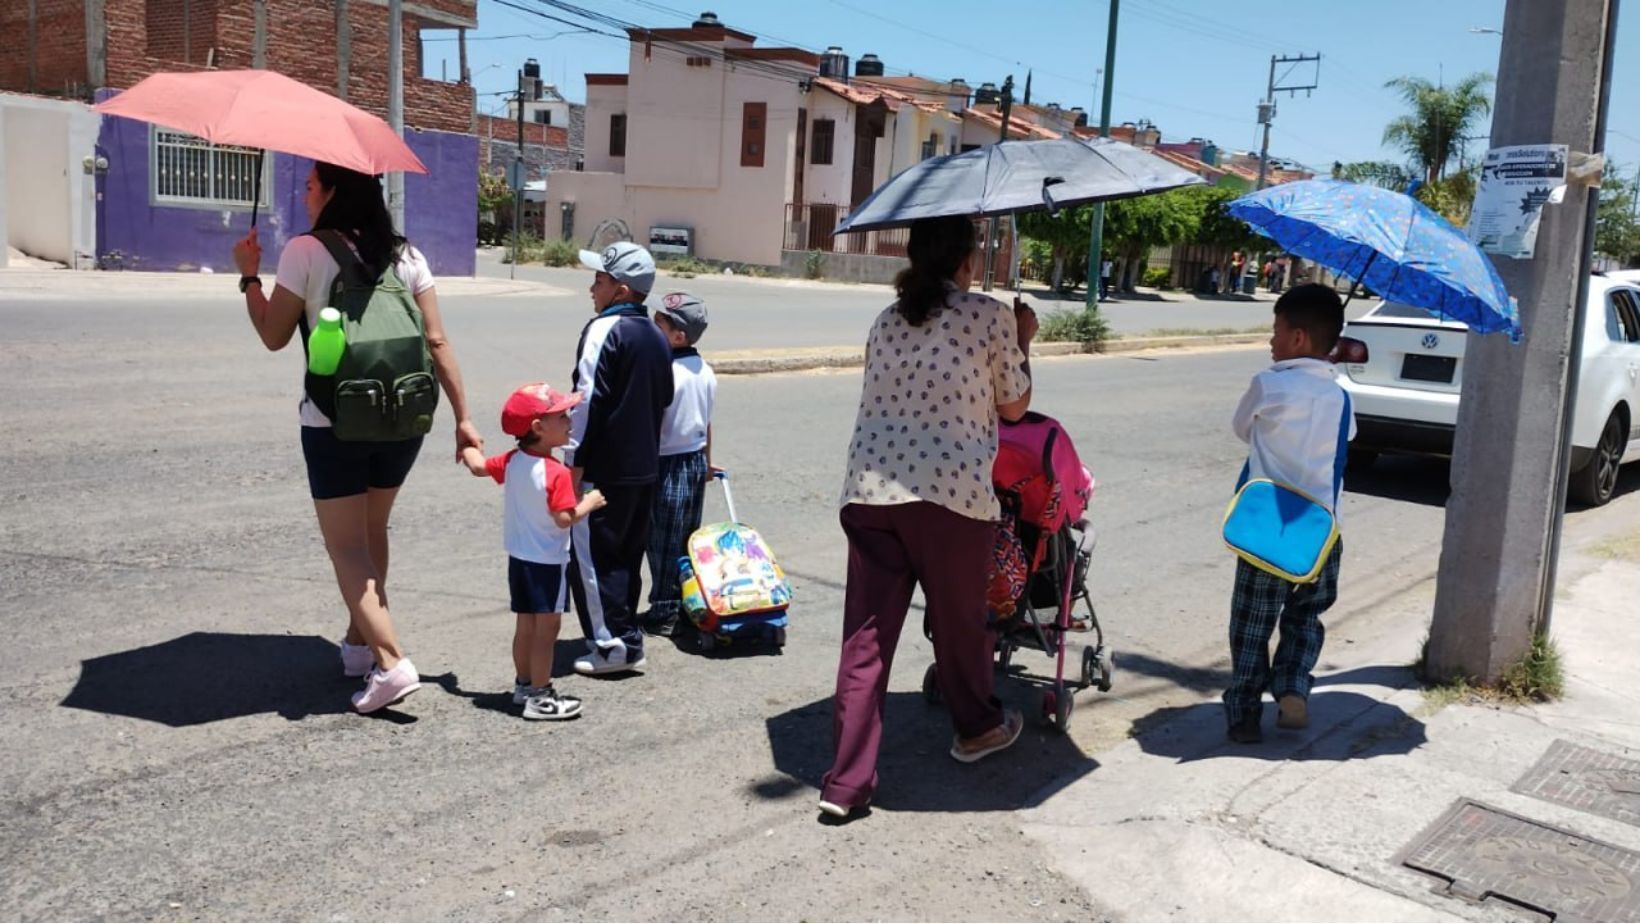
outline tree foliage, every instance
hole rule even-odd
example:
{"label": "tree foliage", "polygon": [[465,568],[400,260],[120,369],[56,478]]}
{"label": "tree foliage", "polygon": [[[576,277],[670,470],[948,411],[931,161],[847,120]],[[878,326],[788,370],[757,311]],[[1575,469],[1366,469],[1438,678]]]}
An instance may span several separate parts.
{"label": "tree foliage", "polygon": [[1382,137],[1383,143],[1401,149],[1426,181],[1432,182],[1442,178],[1462,138],[1473,133],[1480,120],[1491,112],[1491,102],[1487,89],[1493,81],[1492,74],[1477,71],[1449,87],[1437,86],[1420,77],[1402,76],[1388,81],[1385,86],[1400,93],[1412,111],[1395,119],[1386,126]]}
{"label": "tree foliage", "polygon": [[1200,186],[1113,202],[1107,206],[1103,240],[1110,251],[1126,259],[1140,260],[1156,247],[1182,243],[1193,239],[1201,227],[1206,200]]}
{"label": "tree foliage", "polygon": [[[1053,266],[1051,284],[1056,289],[1060,288],[1067,267],[1074,269],[1080,263],[1085,264],[1091,243],[1092,206],[1079,206],[1063,209],[1052,217],[1045,210],[1022,213],[1017,216],[1020,234],[1047,245]],[[1073,271],[1071,278],[1086,277]]]}
{"label": "tree foliage", "polygon": [[1640,225],[1635,218],[1635,197],[1637,193],[1634,180],[1622,178],[1628,171],[1613,164],[1609,164],[1600,189],[1596,228],[1595,251],[1619,261],[1623,266],[1633,266],[1640,261]]}
{"label": "tree foliage", "polygon": [[478,177],[478,212],[482,216],[488,213],[498,213],[510,207],[512,202],[512,192],[505,176],[501,174],[480,171]]}

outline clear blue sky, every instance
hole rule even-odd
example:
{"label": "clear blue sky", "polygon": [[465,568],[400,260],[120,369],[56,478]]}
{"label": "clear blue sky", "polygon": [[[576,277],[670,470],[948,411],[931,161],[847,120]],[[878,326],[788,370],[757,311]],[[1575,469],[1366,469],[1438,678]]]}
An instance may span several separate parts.
{"label": "clear blue sky", "polygon": [[[1501,28],[1504,0],[1286,0],[1124,0],[1114,80],[1113,123],[1151,119],[1169,141],[1204,136],[1226,148],[1258,150],[1255,105],[1265,88],[1271,54],[1322,53],[1318,88],[1309,96],[1279,97],[1271,153],[1325,170],[1334,160],[1403,159],[1380,145],[1383,126],[1405,108],[1383,82],[1401,74],[1449,81],[1477,71],[1496,72],[1500,36],[1471,33],[1471,27]],[[1034,69],[1033,102],[1083,105],[1097,118],[1095,75],[1102,66],[1108,7],[1102,0],[1041,0],[983,3],[972,0],[576,0],[578,5],[653,28],[683,26],[701,9],[712,9],[726,25],[758,35],[758,45],[841,46],[854,59],[868,52],[879,54],[890,72],[1000,83],[1011,72],[1022,90],[1027,69]],[[479,30],[470,36],[469,55],[482,110],[498,109],[523,58],[536,57],[546,78],[574,101],[585,100],[584,72],[625,72],[627,41],[594,34],[563,34],[572,28],[487,0],[479,0]],[[1640,13],[1631,3],[1618,35],[1608,152],[1632,171],[1640,158]],[[455,42],[428,42],[426,67],[430,75],[457,69]],[[577,18],[532,0],[509,0],[568,20]]]}

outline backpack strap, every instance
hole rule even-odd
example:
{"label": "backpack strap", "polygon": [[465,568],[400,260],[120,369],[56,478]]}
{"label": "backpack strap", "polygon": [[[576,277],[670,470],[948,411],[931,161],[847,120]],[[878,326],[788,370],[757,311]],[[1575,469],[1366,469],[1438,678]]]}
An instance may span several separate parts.
{"label": "backpack strap", "polygon": [[320,229],[309,233],[322,243],[339,267],[339,273],[337,279],[345,285],[367,285],[374,281],[364,279],[364,267],[361,260],[348,244],[343,234],[335,229]]}
{"label": "backpack strap", "polygon": [[1339,428],[1334,475],[1334,511],[1340,503],[1345,469],[1348,459],[1349,430],[1352,417],[1352,405],[1349,391],[1339,388],[1343,396],[1343,405]]}

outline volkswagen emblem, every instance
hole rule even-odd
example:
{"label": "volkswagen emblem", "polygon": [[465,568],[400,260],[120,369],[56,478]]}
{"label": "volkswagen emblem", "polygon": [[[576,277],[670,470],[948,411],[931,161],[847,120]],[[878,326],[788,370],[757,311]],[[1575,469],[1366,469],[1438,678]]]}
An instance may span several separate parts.
{"label": "volkswagen emblem", "polygon": [[1439,346],[1439,337],[1434,333],[1427,333],[1422,337],[1421,344],[1425,349],[1432,350]]}

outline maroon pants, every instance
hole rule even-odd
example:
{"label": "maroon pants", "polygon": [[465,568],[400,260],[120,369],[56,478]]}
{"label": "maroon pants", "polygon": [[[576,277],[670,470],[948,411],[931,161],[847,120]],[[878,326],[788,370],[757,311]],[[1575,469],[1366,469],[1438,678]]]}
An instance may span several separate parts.
{"label": "maroon pants", "polygon": [[986,591],[994,540],[994,524],[960,515],[937,504],[921,502],[886,506],[847,504],[839,516],[849,544],[843,635],[834,706],[835,763],[823,779],[822,798],[850,807],[868,802],[877,784],[876,766],[882,731],[882,709],[891,666],[915,585],[922,585],[938,668],[939,689],[959,736],[980,736],[1004,722],[1001,707],[993,695],[993,633],[987,624]]}

